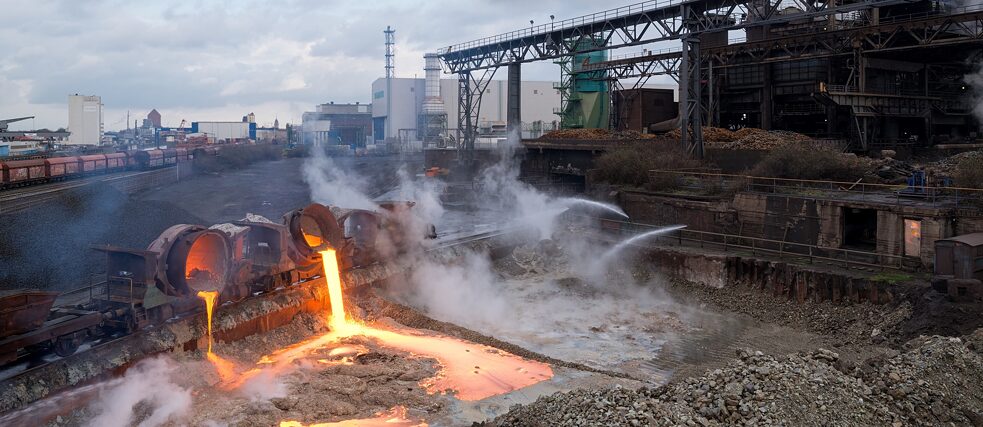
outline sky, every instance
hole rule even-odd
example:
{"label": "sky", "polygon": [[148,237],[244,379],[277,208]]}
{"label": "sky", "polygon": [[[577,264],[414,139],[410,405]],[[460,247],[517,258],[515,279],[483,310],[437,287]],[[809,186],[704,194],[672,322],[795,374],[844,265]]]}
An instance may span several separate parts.
{"label": "sky", "polygon": [[[11,130],[67,127],[67,96],[76,93],[103,97],[105,130],[125,129],[127,110],[133,123],[155,107],[162,115],[164,126],[177,126],[181,121],[236,120],[253,111],[260,126],[299,121],[302,113],[321,103],[371,102],[371,81],[384,76],[384,29],[388,24],[396,29],[395,68],[397,77],[423,77],[423,54],[445,46],[526,27],[532,19],[538,24],[548,22],[552,13],[558,21],[634,2],[609,3],[581,0],[391,0],[184,1],[52,0],[0,0],[5,22],[0,28],[0,119],[34,115],[38,118],[11,124]],[[558,80],[559,68],[549,60],[522,66],[524,80]],[[505,78],[504,70],[495,78]]]}

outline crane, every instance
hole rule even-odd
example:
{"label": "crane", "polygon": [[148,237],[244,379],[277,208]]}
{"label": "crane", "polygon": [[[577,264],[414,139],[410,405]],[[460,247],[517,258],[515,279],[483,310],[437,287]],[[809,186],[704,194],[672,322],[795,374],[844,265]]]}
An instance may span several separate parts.
{"label": "crane", "polygon": [[0,120],[0,132],[7,131],[9,127],[9,123],[11,123],[35,118],[35,116],[28,116],[24,117],[9,119],[4,119]]}

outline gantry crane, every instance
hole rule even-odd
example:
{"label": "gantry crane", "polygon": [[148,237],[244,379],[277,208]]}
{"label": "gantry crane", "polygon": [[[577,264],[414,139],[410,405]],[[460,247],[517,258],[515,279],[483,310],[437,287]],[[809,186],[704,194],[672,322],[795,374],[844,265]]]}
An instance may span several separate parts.
{"label": "gantry crane", "polygon": [[4,119],[0,120],[0,132],[7,131],[9,127],[9,123],[12,123],[29,119],[34,119],[36,116],[28,116],[24,117],[9,119]]}

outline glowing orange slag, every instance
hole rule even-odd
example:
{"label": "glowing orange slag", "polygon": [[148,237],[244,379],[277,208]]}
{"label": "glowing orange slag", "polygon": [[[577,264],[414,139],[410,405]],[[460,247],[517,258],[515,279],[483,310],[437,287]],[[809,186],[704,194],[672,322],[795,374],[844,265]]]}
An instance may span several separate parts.
{"label": "glowing orange slag", "polygon": [[[365,325],[347,317],[344,304],[342,283],[335,251],[330,249],[321,252],[331,311],[329,323],[331,331],[326,333],[278,350],[261,358],[256,367],[240,374],[232,386],[237,387],[264,372],[285,372],[298,366],[295,361],[310,358],[312,364],[344,364],[344,360],[323,359],[319,351],[331,345],[337,346],[341,339],[354,336],[363,336],[375,339],[380,345],[409,353],[413,355],[437,359],[439,372],[434,376],[420,381],[420,385],[430,393],[453,391],[457,400],[474,401],[505,393],[535,384],[552,377],[553,372],[548,364],[525,359],[495,348],[429,332],[388,324],[385,329]],[[329,425],[366,425],[362,419],[354,424],[324,424]],[[302,424],[281,424],[287,426]]]}
{"label": "glowing orange slag", "polygon": [[212,326],[212,320],[215,303],[219,293],[215,291],[198,291],[197,296],[203,299],[206,305],[207,331],[208,344],[207,349],[207,358],[214,366],[222,382],[227,383],[233,382],[236,378],[235,367],[233,363],[220,357],[213,353],[212,349],[213,345]]}
{"label": "glowing orange slag", "polygon": [[302,232],[303,237],[307,245],[312,248],[316,248],[321,246],[324,242],[322,238],[319,236]]}
{"label": "glowing orange slag", "polygon": [[427,423],[408,420],[406,412],[406,408],[402,406],[397,406],[388,411],[382,412],[371,418],[346,420],[337,422],[310,424],[306,425],[298,421],[281,421],[279,427],[427,427]]}
{"label": "glowing orange slag", "polygon": [[337,332],[356,326],[347,321],[344,305],[342,287],[340,273],[335,249],[327,249],[320,252],[324,271],[324,275],[328,290],[330,302],[331,314],[330,326]]}

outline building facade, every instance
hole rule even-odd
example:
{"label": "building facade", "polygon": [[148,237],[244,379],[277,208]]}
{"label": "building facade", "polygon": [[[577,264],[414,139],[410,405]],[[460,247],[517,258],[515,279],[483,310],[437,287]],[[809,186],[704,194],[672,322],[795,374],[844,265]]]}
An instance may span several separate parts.
{"label": "building facade", "polygon": [[363,147],[372,141],[373,130],[372,113],[374,106],[367,104],[356,103],[352,104],[337,104],[331,103],[318,105],[314,112],[305,112],[302,116],[302,142],[306,144],[327,145],[347,145],[353,147]]}
{"label": "building facade", "polygon": [[89,96],[76,94],[68,96],[69,112],[69,145],[100,145],[103,134],[103,105],[99,96]]}
{"label": "building facade", "polygon": [[[372,83],[372,116],[375,140],[380,141],[390,137],[416,139],[416,132],[426,96],[425,78],[394,78],[392,82],[392,115],[387,110],[386,78],[379,78]],[[550,123],[559,120],[553,111],[560,107],[560,94],[549,81],[522,81],[521,86],[521,98],[522,122],[528,124],[536,122]],[[507,90],[507,82],[503,80],[494,80],[489,83],[483,96],[480,109],[479,128],[492,128],[506,124]],[[454,79],[440,79],[440,94],[447,116],[447,129],[451,135],[455,135],[458,128],[458,81]],[[385,135],[386,120],[391,120],[392,135]]]}

